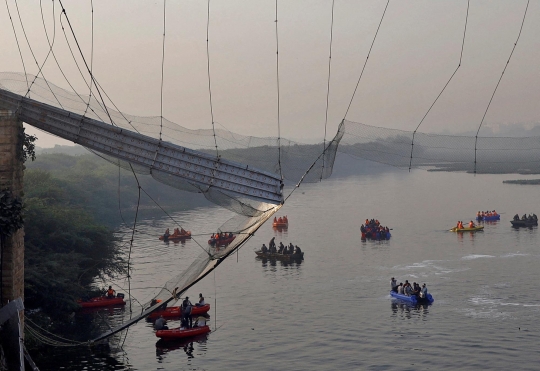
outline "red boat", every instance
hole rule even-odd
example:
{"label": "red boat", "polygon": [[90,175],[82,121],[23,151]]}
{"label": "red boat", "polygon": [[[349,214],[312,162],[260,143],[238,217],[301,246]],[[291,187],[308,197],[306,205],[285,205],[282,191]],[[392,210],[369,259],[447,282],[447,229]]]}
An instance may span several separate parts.
{"label": "red boat", "polygon": [[182,234],[173,235],[169,235],[166,239],[164,235],[163,235],[159,237],[159,240],[163,240],[165,241],[169,240],[173,241],[177,241],[191,238],[191,233],[190,231],[186,231],[186,233]]}
{"label": "red boat", "polygon": [[223,238],[219,239],[212,239],[208,240],[208,244],[212,246],[225,246],[229,244],[234,240],[236,236],[232,236],[232,237]]}
{"label": "red boat", "polygon": [[280,228],[288,228],[288,219],[285,215],[285,217],[274,218],[273,225],[273,227]]}
{"label": "red boat", "polygon": [[123,297],[123,294],[118,294],[122,296],[118,296],[113,298],[109,298],[105,296],[96,297],[92,298],[87,301],[77,300],[78,304],[83,308],[89,308],[104,307],[120,305],[124,305],[126,304]]}
{"label": "red boat", "polygon": [[[165,318],[177,317],[181,317],[181,306],[172,306],[174,307],[169,307],[163,310],[158,310],[151,313],[148,317],[150,319],[155,319],[161,316]],[[206,304],[202,306],[192,306],[191,316],[197,315],[208,312],[210,309],[210,304]]]}
{"label": "red boat", "polygon": [[201,326],[203,327],[198,327],[187,329],[181,330],[178,328],[167,330],[160,330],[156,331],[156,336],[165,340],[171,340],[185,338],[208,333],[210,330],[209,326]]}

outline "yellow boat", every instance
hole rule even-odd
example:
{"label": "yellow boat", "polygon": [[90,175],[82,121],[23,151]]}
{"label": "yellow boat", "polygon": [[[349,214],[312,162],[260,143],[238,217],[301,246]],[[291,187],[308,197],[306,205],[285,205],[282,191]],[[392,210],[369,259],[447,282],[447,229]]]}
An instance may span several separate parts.
{"label": "yellow boat", "polygon": [[459,229],[456,227],[455,227],[449,230],[451,231],[454,232],[473,232],[480,231],[484,229],[484,226],[475,226],[477,227],[469,228],[465,228]]}

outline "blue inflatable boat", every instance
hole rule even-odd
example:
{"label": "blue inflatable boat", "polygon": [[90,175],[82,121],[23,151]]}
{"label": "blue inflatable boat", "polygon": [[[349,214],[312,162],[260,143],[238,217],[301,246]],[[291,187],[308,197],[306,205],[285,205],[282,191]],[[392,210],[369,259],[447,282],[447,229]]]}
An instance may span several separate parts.
{"label": "blue inflatable boat", "polygon": [[391,291],[390,294],[392,297],[400,300],[408,302],[412,304],[430,304],[434,302],[434,299],[431,294],[428,293],[426,298],[419,299],[418,300],[416,296],[412,295],[413,296],[408,296],[403,294],[399,294],[395,292]]}
{"label": "blue inflatable boat", "polygon": [[476,220],[481,221],[489,221],[500,220],[500,215],[498,214],[496,215],[488,216],[484,216],[476,217]]}

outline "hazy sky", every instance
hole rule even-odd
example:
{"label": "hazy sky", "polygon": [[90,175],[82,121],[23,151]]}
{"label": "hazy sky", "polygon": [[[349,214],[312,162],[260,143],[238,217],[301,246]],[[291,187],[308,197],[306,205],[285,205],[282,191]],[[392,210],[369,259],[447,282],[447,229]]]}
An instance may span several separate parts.
{"label": "hazy sky", "polygon": [[[467,0],[439,1],[412,1],[392,0],[389,6],[347,119],[370,125],[413,131],[458,65],[467,8]],[[214,116],[216,122],[231,131],[254,136],[277,136],[275,0],[211,0],[209,46]],[[94,74],[119,108],[126,113],[144,116],[160,115],[160,95],[163,23],[163,1],[94,0]],[[324,131],[332,0],[278,0],[281,136],[304,141],[322,140]],[[424,132],[459,132],[476,130],[518,35],[527,1],[474,1],[470,5],[462,66],[420,128]],[[164,117],[188,128],[211,128],[207,74],[206,41],[207,1],[168,0],[166,15]],[[332,137],[347,108],[387,1],[335,0],[328,136]],[[521,37],[486,117],[486,124],[540,122],[540,1],[534,0],[530,3]],[[54,49],[59,62],[72,83],[81,94],[88,93],[67,46],[60,22],[64,24],[70,43],[74,44],[65,17],[60,17],[59,1],[43,0],[43,10],[49,37],[53,32],[53,3],[55,8],[56,35]],[[42,62],[49,48],[46,39],[38,0],[18,0],[18,5],[25,30],[38,61]],[[62,0],[86,58],[90,61],[91,39],[91,1]],[[2,48],[0,71],[23,71],[6,5],[0,6],[0,44]],[[36,74],[37,68],[23,35],[14,0],[7,0],[24,56],[27,72]],[[49,58],[44,70],[46,78],[63,88],[69,88],[53,59]],[[44,141],[44,133],[39,133],[39,146],[51,146],[60,140]]]}

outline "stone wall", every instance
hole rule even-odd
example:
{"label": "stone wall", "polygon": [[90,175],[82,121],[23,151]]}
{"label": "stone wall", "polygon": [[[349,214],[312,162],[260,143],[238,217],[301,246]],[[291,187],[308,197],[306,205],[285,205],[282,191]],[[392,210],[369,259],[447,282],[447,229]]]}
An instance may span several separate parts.
{"label": "stone wall", "polygon": [[[0,190],[7,188],[11,190],[14,196],[22,197],[23,191],[23,165],[20,152],[22,145],[22,124],[11,111],[0,109]],[[2,305],[6,304],[8,300],[24,297],[24,230],[20,229],[6,240],[3,251],[3,266],[1,267],[2,281],[2,289],[3,301]]]}

